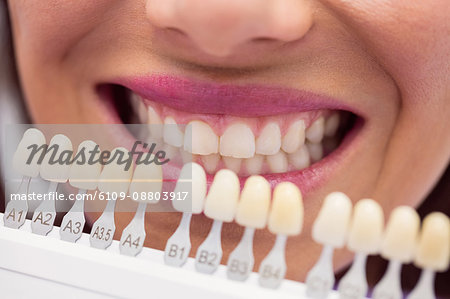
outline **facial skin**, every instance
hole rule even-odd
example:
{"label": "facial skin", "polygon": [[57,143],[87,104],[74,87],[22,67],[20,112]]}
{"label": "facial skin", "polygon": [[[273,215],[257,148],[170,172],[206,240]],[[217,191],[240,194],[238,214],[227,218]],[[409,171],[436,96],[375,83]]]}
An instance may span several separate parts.
{"label": "facial skin", "polygon": [[[311,226],[325,195],[334,190],[345,191],[354,201],[368,197],[376,199],[387,213],[396,206],[404,204],[418,206],[439,178],[450,158],[450,31],[448,0],[431,0],[419,3],[403,0],[380,1],[362,0],[246,0],[145,0],[128,1],[116,0],[78,1],[56,0],[9,0],[9,6],[20,79],[29,111],[35,123],[109,123],[108,117],[95,90],[96,84],[121,76],[167,74],[229,84],[266,84],[305,90],[330,96],[358,109],[365,121],[364,127],[344,162],[336,168],[330,179],[305,198],[305,223],[302,235],[291,239],[287,247],[288,278],[302,280],[316,259],[320,248],[310,239]],[[179,214],[154,214],[149,221],[147,245],[164,250],[165,242],[178,224]],[[239,240],[242,229],[227,223],[223,231],[224,261]],[[273,244],[274,237],[269,232],[258,232],[255,241],[257,266]],[[193,253],[207,233],[209,220],[195,216],[192,223]],[[336,268],[341,268],[349,262],[351,254],[341,249],[336,256]],[[119,234],[134,215],[130,214],[117,217]]]}

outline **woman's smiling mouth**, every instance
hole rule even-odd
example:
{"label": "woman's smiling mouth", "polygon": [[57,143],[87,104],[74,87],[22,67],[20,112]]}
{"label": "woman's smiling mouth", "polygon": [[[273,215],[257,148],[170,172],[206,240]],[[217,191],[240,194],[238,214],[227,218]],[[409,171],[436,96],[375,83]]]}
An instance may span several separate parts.
{"label": "woman's smiling mouth", "polygon": [[133,132],[136,139],[155,142],[160,145],[179,168],[187,161],[194,161],[202,165],[211,178],[219,170],[223,168],[231,169],[242,178],[255,174],[264,175],[273,185],[280,181],[291,181],[299,185],[305,193],[321,184],[333,170],[332,166],[345,154],[345,150],[363,124],[363,120],[353,108],[341,103],[337,100],[302,91],[262,86],[234,86],[199,82],[167,76],[152,76],[144,78],[131,78],[119,79],[113,82],[98,85],[98,92],[110,106],[111,118],[125,124],[150,124],[145,134]]}

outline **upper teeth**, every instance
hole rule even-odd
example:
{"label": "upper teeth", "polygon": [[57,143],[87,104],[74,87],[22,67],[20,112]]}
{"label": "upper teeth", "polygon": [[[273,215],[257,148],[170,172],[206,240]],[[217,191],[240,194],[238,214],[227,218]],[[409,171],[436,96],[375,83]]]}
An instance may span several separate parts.
{"label": "upper teeth", "polygon": [[306,130],[306,136],[307,140],[313,143],[320,143],[322,140],[324,136],[324,127],[325,123],[323,117],[319,117],[318,119],[314,121],[310,127]]}
{"label": "upper teeth", "polygon": [[283,139],[282,149],[287,153],[291,153],[295,152],[298,148],[304,144],[305,138],[305,125],[303,120],[299,120],[290,125],[288,129],[286,134]]}
{"label": "upper teeth", "polygon": [[[165,144],[170,145],[175,154],[179,150],[194,155],[201,155],[199,158],[208,173],[212,173],[223,167],[229,168],[237,172],[241,170],[248,174],[258,174],[264,171],[279,172],[306,168],[313,162],[320,160],[323,156],[322,139],[334,136],[339,125],[339,113],[333,113],[326,117],[320,115],[311,121],[313,113],[305,116],[283,116],[278,119],[273,117],[252,119],[241,118],[231,121],[227,119],[224,129],[213,128],[209,122],[193,118],[192,114],[187,116],[178,111],[171,111],[168,107],[160,108],[148,106],[147,118],[150,125],[149,130],[150,137],[164,140]],[[177,120],[185,121],[189,121],[186,127],[177,124]],[[221,128],[224,123],[219,119],[212,124],[222,123]]]}
{"label": "upper teeth", "polygon": [[194,154],[205,155],[214,154],[218,152],[219,144],[219,139],[212,129],[209,125],[201,121],[192,121],[187,125],[184,140],[184,150]]}
{"label": "upper teeth", "polygon": [[254,156],[255,152],[255,138],[253,133],[250,127],[245,124],[241,123],[236,123],[228,127],[220,138],[220,154],[223,156],[230,156],[236,158],[250,158]]}
{"label": "upper teeth", "polygon": [[260,133],[259,137],[256,140],[256,153],[264,155],[271,155],[275,154],[280,151],[281,143],[281,133],[279,125],[277,123],[271,122],[264,127]]}
{"label": "upper teeth", "polygon": [[158,139],[162,139],[163,135],[163,130],[162,121],[159,115],[152,107],[148,106],[148,124],[150,124],[149,128],[150,134],[153,138]]}
{"label": "upper teeth", "polygon": [[180,129],[175,120],[171,117],[166,117],[164,121],[164,131],[163,135],[164,139],[164,142],[168,144],[176,147],[180,147],[183,146],[184,140],[184,135],[182,131]]}

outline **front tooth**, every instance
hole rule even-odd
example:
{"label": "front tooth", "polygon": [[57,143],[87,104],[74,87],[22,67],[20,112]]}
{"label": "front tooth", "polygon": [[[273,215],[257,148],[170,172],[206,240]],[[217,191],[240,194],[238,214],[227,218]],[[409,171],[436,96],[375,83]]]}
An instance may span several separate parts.
{"label": "front tooth", "polygon": [[204,167],[207,173],[211,174],[214,173],[217,168],[218,165],[220,160],[220,155],[218,154],[213,154],[209,155],[201,156],[201,157],[203,164]]}
{"label": "front tooth", "polygon": [[278,153],[274,155],[266,156],[266,158],[270,171],[274,173],[282,173],[287,171],[288,169],[288,162],[287,157],[285,153],[281,151],[278,152]]}
{"label": "front tooth", "polygon": [[325,125],[324,118],[320,117],[312,123],[310,127],[306,129],[306,139],[312,143],[320,143],[322,140],[324,136]]}
{"label": "front tooth", "polygon": [[340,118],[340,117],[339,113],[335,112],[329,116],[325,122],[324,136],[331,137],[335,135],[339,126]]}
{"label": "front tooth", "polygon": [[[72,144],[69,138],[62,134],[56,134],[51,140],[48,147],[48,150],[42,162],[40,169],[40,174],[43,179],[54,182],[63,183],[67,181],[69,175],[70,163],[66,163],[67,161],[71,161],[73,152]],[[59,160],[65,162],[62,165],[58,162],[54,164],[50,164],[50,159],[53,155],[53,153],[56,153],[53,160]],[[55,151],[51,150],[55,147]]]}
{"label": "front tooth", "polygon": [[[158,199],[162,189],[163,179],[163,173],[161,165],[154,163],[148,164],[140,164],[136,166],[129,188],[129,192],[132,198],[136,198],[136,195],[147,194],[152,194],[155,200],[142,200],[143,202],[148,203],[157,203],[156,197]],[[153,159],[154,157],[150,158]]]}
{"label": "front tooth", "polygon": [[175,147],[179,147],[183,146],[184,139],[184,135],[183,133],[178,126],[175,120],[171,117],[166,117],[164,121],[164,142]]}
{"label": "front tooth", "polygon": [[251,175],[260,174],[261,172],[264,160],[264,156],[262,155],[255,155],[254,157],[246,159],[244,161],[247,172]]}
{"label": "front tooth", "polygon": [[[101,172],[101,163],[86,163],[78,164],[79,160],[77,159],[71,166],[69,170],[69,182],[73,187],[85,190],[95,190],[97,187],[97,182]],[[95,148],[100,151],[96,143],[90,140],[86,140],[79,144],[76,156],[83,151],[86,155],[90,152],[94,152]],[[95,156],[95,160],[99,158],[100,154],[99,153]]]}
{"label": "front tooth", "polygon": [[414,262],[416,266],[426,269],[431,269],[435,271],[445,271],[448,269],[450,253],[450,223],[448,218],[445,214],[438,212],[433,212],[425,217],[419,239],[419,242]]}
{"label": "front tooth", "polygon": [[236,158],[249,158],[255,155],[255,138],[253,133],[250,127],[244,124],[240,123],[236,123],[228,127],[220,138],[220,154],[223,156],[230,156]]}
{"label": "front tooth", "polygon": [[312,162],[316,162],[322,159],[323,157],[323,147],[321,143],[306,143],[306,146],[308,150],[309,154],[310,157]]}
{"label": "front tooth", "polygon": [[344,193],[338,192],[332,192],[325,199],[321,209],[313,225],[312,234],[314,240],[318,243],[338,248],[342,248],[345,243],[348,232],[351,217],[352,207],[352,202]]}
{"label": "front tooth", "polygon": [[222,159],[225,165],[225,167],[235,172],[235,173],[239,173],[241,166],[242,160],[243,159],[224,156]]}
{"label": "front tooth", "polygon": [[184,149],[194,154],[207,155],[211,154],[218,153],[219,139],[212,129],[209,125],[201,121],[192,121],[187,125],[184,137]]}
{"label": "front tooth", "polygon": [[378,252],[380,245],[383,231],[384,219],[382,208],[376,201],[369,199],[362,199],[356,203],[350,228],[348,243],[348,248],[354,252],[370,254],[374,254]]}
{"label": "front tooth", "polygon": [[239,197],[240,186],[238,177],[233,171],[226,169],[222,169],[216,173],[205,202],[204,212],[207,217],[224,222],[229,222],[233,221],[235,214]]}
{"label": "front tooth", "polygon": [[118,157],[123,156],[123,160],[128,158],[128,150],[122,147],[118,147],[111,151],[110,159],[116,157],[112,162],[105,165],[100,175],[98,182],[98,191],[113,193],[113,196],[119,196],[123,193],[127,192],[133,172],[133,162],[128,169],[125,164],[119,164]]}
{"label": "front tooth", "polygon": [[[42,146],[46,144],[45,137],[41,131],[35,128],[29,128],[24,134],[21,140],[18,145],[16,150],[13,156],[12,164],[15,171],[24,176],[33,177],[37,177],[39,174],[40,166],[38,162],[40,155],[39,151],[33,158],[31,155],[31,149],[28,148],[31,146],[36,146],[36,150]],[[32,159],[29,164],[27,162],[31,157]]]}
{"label": "front tooth", "polygon": [[258,229],[263,229],[265,226],[267,221],[271,197],[271,186],[265,178],[261,176],[251,176],[246,181],[243,189],[241,193],[240,200],[237,207],[236,218],[236,222],[240,225],[246,227],[250,227]]}
{"label": "front tooth", "polygon": [[407,206],[401,206],[394,209],[390,215],[383,238],[381,246],[381,255],[388,260],[393,259],[404,263],[408,263],[412,261],[414,254],[420,226],[420,219],[415,209]]}
{"label": "front tooth", "polygon": [[301,192],[300,191],[297,186],[290,182],[282,182],[275,187],[273,195],[273,200],[271,209],[268,220],[268,230],[274,234],[288,235],[287,236],[300,234],[302,229],[304,212]]}
{"label": "front tooth", "polygon": [[280,149],[281,145],[281,134],[280,129],[278,123],[273,122],[266,125],[262,130],[259,136],[256,140],[256,154],[268,155],[272,155],[277,153]]}
{"label": "front tooth", "polygon": [[299,120],[290,125],[286,134],[283,138],[281,147],[285,153],[292,153],[296,151],[300,146],[304,144],[305,140],[305,124],[303,120]]}
{"label": "front tooth", "polygon": [[150,106],[147,107],[148,113],[148,121],[150,134],[152,138],[161,140],[163,137],[163,126],[162,121],[158,113]]}
{"label": "front tooth", "polygon": [[182,192],[187,192],[188,196],[185,200],[173,200],[172,203],[176,211],[197,214],[202,213],[207,189],[206,180],[206,175],[203,169],[199,164],[193,162],[184,165],[180,172],[174,192],[176,194],[182,194]]}
{"label": "front tooth", "polygon": [[293,153],[288,155],[288,160],[291,165],[293,165],[296,170],[300,170],[306,168],[310,166],[310,157],[308,149],[306,146],[301,146],[297,151]]}

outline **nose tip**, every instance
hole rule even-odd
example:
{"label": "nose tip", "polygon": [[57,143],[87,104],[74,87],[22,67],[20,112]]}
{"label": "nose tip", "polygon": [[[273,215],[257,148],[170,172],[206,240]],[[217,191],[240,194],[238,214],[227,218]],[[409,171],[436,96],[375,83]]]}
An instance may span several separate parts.
{"label": "nose tip", "polygon": [[237,46],[245,44],[257,45],[256,41],[262,39],[283,42],[291,42],[302,38],[309,30],[312,24],[312,10],[309,0],[201,0],[148,0],[146,4],[147,17],[155,27],[175,29],[193,41],[196,46],[205,53],[216,56],[226,56],[231,54]]}

